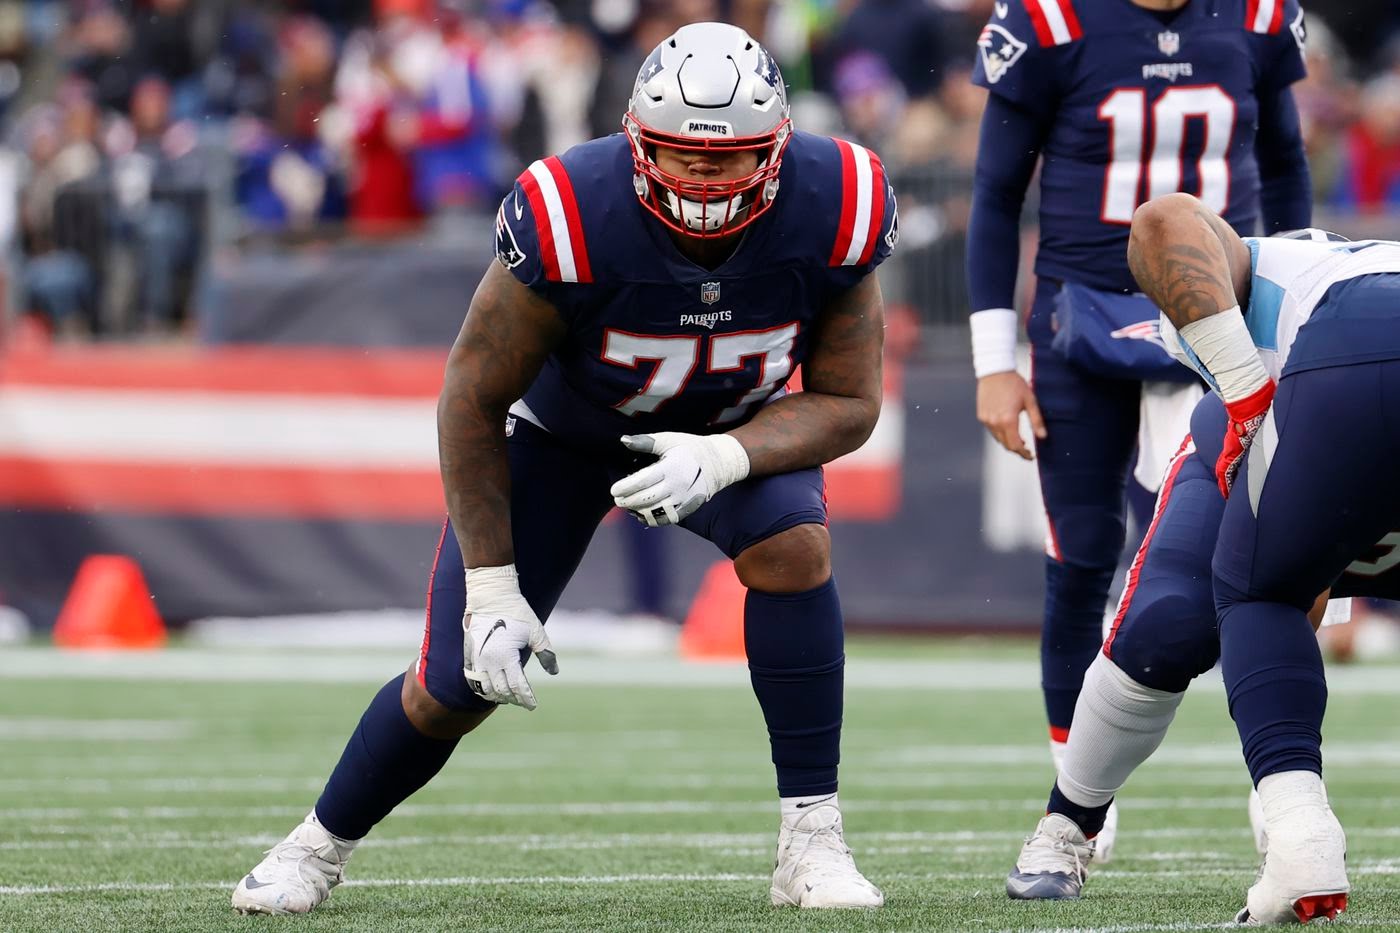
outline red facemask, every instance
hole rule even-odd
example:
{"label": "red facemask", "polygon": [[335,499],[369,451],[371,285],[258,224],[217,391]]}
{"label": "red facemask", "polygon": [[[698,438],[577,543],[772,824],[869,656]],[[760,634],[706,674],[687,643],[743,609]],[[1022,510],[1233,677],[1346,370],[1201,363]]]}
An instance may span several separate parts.
{"label": "red facemask", "polygon": [[[709,139],[663,133],[644,126],[630,113],[623,118],[623,126],[633,149],[636,191],[644,207],[670,229],[687,236],[703,239],[720,238],[742,230],[768,210],[776,193],[782,154],[790,138],[790,122],[786,118],[771,132],[755,136],[724,139]],[[658,145],[683,152],[705,153],[754,151],[758,157],[758,166],[754,171],[738,179],[710,182],[673,175],[662,170],[653,159]]]}

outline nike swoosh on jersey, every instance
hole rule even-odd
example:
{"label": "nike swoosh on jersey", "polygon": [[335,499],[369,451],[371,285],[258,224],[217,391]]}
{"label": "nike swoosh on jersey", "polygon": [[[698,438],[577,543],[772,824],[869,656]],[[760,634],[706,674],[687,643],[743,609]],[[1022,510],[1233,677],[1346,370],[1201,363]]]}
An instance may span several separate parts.
{"label": "nike swoosh on jersey", "polygon": [[1000,19],[1005,19],[1009,12],[1009,7],[1007,3],[999,2],[994,4],[995,16]]}
{"label": "nike swoosh on jersey", "polygon": [[523,215],[523,209],[517,192],[514,196],[514,210],[515,218],[518,220],[522,219]]}

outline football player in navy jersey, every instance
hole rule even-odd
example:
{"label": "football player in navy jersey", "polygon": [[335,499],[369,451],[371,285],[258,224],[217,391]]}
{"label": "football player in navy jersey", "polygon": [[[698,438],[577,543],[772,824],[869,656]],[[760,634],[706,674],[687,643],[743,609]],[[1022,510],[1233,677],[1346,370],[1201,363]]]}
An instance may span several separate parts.
{"label": "football player in navy jersey", "polygon": [[[1266,231],[1307,227],[1310,215],[1309,177],[1290,85],[1304,75],[1302,13],[1295,0],[1004,0],[981,34],[973,81],[990,91],[981,129],[967,256],[978,417],[1000,444],[1037,464],[1049,526],[1041,655],[1044,699],[1057,764],[1063,751],[1084,673],[1100,645],[1107,596],[1125,539],[1125,492],[1139,432],[1144,380],[1176,377],[1177,369],[1152,341],[1121,338],[1155,336],[1156,310],[1138,291],[1124,258],[1133,211],[1144,200],[1167,192],[1192,191],[1242,233],[1253,233],[1261,218]],[[1040,166],[1040,229],[1035,296],[1026,324],[1032,350],[1033,384],[1016,373],[1017,317],[1013,308],[1021,206],[1038,162]],[[1109,856],[1117,824],[1114,810],[1098,840],[1100,860]],[[1024,412],[1034,433],[1034,456],[1018,425]],[[1095,341],[1093,323],[1106,318],[1110,323]],[[1185,424],[1165,432],[1182,437]]]}
{"label": "football player in navy jersey", "polygon": [[1166,472],[1153,521],[1133,564],[1111,633],[1085,677],[1067,755],[1043,818],[1006,883],[1012,898],[1077,897],[1094,850],[1090,841],[1116,791],[1161,742],[1190,680],[1220,662],[1230,708],[1257,793],[1256,841],[1266,860],[1238,918],[1253,925],[1330,919],[1347,907],[1346,840],[1322,785],[1321,727],[1328,697],[1321,656],[1312,630],[1323,608],[1319,595],[1393,597],[1400,594],[1400,498],[1393,484],[1400,348],[1400,242],[1352,241],[1311,229],[1271,238],[1240,238],[1220,217],[1186,194],[1156,198],[1135,213],[1129,259],[1137,280],[1162,309],[1164,341],[1215,390],[1195,407],[1190,433]]}
{"label": "football player in navy jersey", "polygon": [[[771,902],[802,907],[879,907],[883,894],[860,874],[844,841],[837,785],[844,657],[842,614],[831,572],[821,465],[861,446],[875,425],[881,402],[882,297],[875,271],[898,237],[894,198],[878,157],[858,145],[793,131],[781,76],[768,53],[739,28],[706,22],[683,27],[654,50],[640,71],[621,132],[532,164],[502,203],[496,222],[496,261],[484,275],[450,355],[438,411],[440,457],[448,514],[429,587],[427,625],[418,661],[374,697],[310,815],[236,886],[232,905],[242,912],[305,913],[327,899],[358,841],[443,767],[459,740],[503,704],[537,706],[524,668],[532,654],[551,675],[560,668],[543,626],[605,513],[617,505],[652,526],[679,525],[723,549],[747,588],[744,634],[752,684],[767,724],[782,811]],[[784,385],[801,365],[804,391],[789,394]]]}

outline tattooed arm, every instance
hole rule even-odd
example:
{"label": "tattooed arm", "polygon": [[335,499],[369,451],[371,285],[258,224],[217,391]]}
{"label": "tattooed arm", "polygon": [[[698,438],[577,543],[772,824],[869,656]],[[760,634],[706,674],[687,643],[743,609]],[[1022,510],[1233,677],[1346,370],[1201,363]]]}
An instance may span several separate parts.
{"label": "tattooed arm", "polygon": [[473,296],[467,316],[449,357],[437,415],[441,474],[449,514],[467,567],[493,567],[513,563],[505,425],[508,408],[532,383],[548,355],[565,334],[565,324],[553,306],[522,285],[500,263],[492,262]]}
{"label": "tattooed arm", "polygon": [[803,371],[803,391],[791,394],[763,407],[748,423],[730,432],[747,450],[752,475],[776,474],[826,463],[858,448],[871,434],[879,414],[882,393],[883,299],[875,271],[829,303],[817,320]]}
{"label": "tattooed arm", "polygon": [[1128,252],[1128,264],[1139,285],[1177,329],[1204,318],[1248,303],[1251,262],[1247,246],[1227,223],[1189,194],[1178,193],[1158,197],[1140,206],[1133,216]]}
{"label": "tattooed arm", "polygon": [[1239,307],[1249,302],[1250,260],[1248,248],[1228,225],[1191,195],[1173,194],[1151,200],[1138,209],[1133,218],[1128,253],[1129,266],[1139,284],[1176,329],[1194,365],[1224,402],[1229,424],[1215,470],[1221,493],[1228,495],[1245,453],[1268,413],[1276,387],[1258,352]]}

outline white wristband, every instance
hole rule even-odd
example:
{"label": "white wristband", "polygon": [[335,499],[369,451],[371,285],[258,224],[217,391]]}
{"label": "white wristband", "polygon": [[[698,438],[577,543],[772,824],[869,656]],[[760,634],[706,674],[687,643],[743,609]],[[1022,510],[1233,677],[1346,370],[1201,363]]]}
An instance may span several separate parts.
{"label": "white wristband", "polygon": [[513,563],[508,565],[465,569],[466,595],[466,613],[473,614],[497,615],[517,619],[528,620],[536,617],[520,592],[516,568]]}
{"label": "white wristband", "polygon": [[1225,402],[1233,403],[1249,397],[1266,385],[1270,378],[1238,306],[1187,324],[1178,330],[1181,340],[1192,352],[1213,381],[1216,389]]}
{"label": "white wristband", "polygon": [[977,378],[1016,369],[1016,354],[1018,319],[1016,312],[1010,309],[987,309],[974,312],[970,316],[972,350],[974,373]]}

